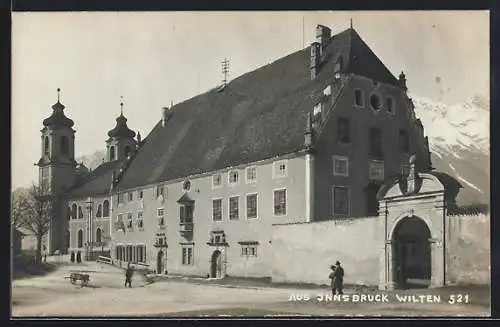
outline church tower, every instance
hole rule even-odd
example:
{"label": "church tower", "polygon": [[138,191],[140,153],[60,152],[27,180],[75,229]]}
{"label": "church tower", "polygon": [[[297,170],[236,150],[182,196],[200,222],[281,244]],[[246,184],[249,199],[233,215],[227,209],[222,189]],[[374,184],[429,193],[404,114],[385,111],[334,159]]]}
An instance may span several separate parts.
{"label": "church tower", "polygon": [[55,250],[64,250],[65,244],[64,238],[67,232],[68,226],[67,215],[62,196],[66,190],[73,186],[76,180],[76,167],[74,142],[75,138],[74,122],[64,115],[65,106],[60,103],[60,89],[57,89],[58,94],[57,101],[52,107],[52,115],[43,121],[44,126],[41,130],[41,157],[36,165],[39,167],[39,185],[43,187],[52,199],[52,214],[50,226],[46,241],[47,251],[52,254]]}
{"label": "church tower", "polygon": [[107,150],[107,161],[109,162],[117,160],[121,160],[125,159],[128,155],[136,146],[136,142],[134,138],[136,134],[134,131],[129,129],[127,125],[127,118],[123,114],[123,103],[124,102],[120,103],[121,109],[121,114],[116,119],[116,126],[111,130],[108,133],[109,138],[106,142]]}

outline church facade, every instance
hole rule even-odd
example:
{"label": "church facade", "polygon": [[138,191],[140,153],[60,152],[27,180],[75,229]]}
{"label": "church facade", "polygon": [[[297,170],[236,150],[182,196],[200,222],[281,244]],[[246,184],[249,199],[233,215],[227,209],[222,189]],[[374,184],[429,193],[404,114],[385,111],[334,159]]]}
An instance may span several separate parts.
{"label": "church facade", "polygon": [[380,190],[386,181],[410,174],[409,158],[413,155],[412,168],[424,173],[432,171],[428,141],[421,122],[415,115],[413,103],[407,94],[406,79],[402,72],[397,79],[375,55],[354,29],[350,28],[332,36],[329,27],[317,25],[317,40],[308,47],[239,77],[227,84],[168,108],[163,108],[157,124],[145,139],[130,129],[123,113],[116,119],[116,126],[108,133],[106,161],[91,172],[74,161],[74,122],[63,114],[64,106],[58,101],[53,107],[53,115],[45,120],[42,132],[42,156],[39,162],[40,182],[49,184],[55,202],[53,220],[48,239],[48,251],[62,250],[67,253],[80,253],[90,260],[100,255],[108,256],[121,263],[132,262],[144,265],[157,272],[220,278],[225,276],[270,277],[276,257],[273,253],[273,226],[380,216]]}

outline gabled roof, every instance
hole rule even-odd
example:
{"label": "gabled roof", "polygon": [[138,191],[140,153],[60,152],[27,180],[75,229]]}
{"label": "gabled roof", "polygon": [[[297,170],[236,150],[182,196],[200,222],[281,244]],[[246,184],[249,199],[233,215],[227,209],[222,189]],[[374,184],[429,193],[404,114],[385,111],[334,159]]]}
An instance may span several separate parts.
{"label": "gabled roof", "polygon": [[94,170],[87,175],[74,187],[68,191],[67,195],[70,197],[83,197],[100,195],[104,195],[109,193],[111,186],[112,178],[112,174],[114,170],[118,170],[121,165],[124,161],[115,160],[117,161],[107,162],[103,163]]}
{"label": "gabled roof", "polygon": [[166,181],[246,163],[275,157],[285,154],[296,152],[303,148],[307,114],[312,111],[323,90],[333,79],[334,62],[340,53],[344,58],[344,73],[353,73],[397,85],[397,80],[378,59],[352,28],[333,36],[324,54],[324,62],[316,79],[310,80],[310,48],[303,49],[235,79],[222,90],[214,89],[176,105],[172,108],[171,116],[163,128],[159,121],[146,139],[121,180],[116,189],[119,190]]}

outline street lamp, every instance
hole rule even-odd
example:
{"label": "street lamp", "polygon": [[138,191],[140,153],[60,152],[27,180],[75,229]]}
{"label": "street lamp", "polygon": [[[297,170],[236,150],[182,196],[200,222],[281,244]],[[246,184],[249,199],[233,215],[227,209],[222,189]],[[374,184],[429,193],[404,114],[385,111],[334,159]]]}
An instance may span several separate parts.
{"label": "street lamp", "polygon": [[87,235],[87,244],[86,259],[88,262],[90,253],[90,249],[92,245],[92,208],[93,204],[92,199],[88,196],[86,203],[88,212]]}

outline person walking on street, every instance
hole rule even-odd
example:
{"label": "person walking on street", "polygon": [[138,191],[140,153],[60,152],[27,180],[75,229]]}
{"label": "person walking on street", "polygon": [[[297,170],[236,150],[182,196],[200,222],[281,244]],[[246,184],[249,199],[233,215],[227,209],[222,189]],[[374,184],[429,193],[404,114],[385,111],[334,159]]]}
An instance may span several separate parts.
{"label": "person walking on street", "polygon": [[334,275],[333,284],[335,293],[342,295],[343,293],[343,283],[344,271],[339,261],[337,261],[335,267],[336,265],[333,275]]}
{"label": "person walking on street", "polygon": [[127,268],[125,274],[125,287],[126,287],[128,283],[128,285],[131,289],[131,281],[133,273],[133,270],[129,262],[127,265]]}

